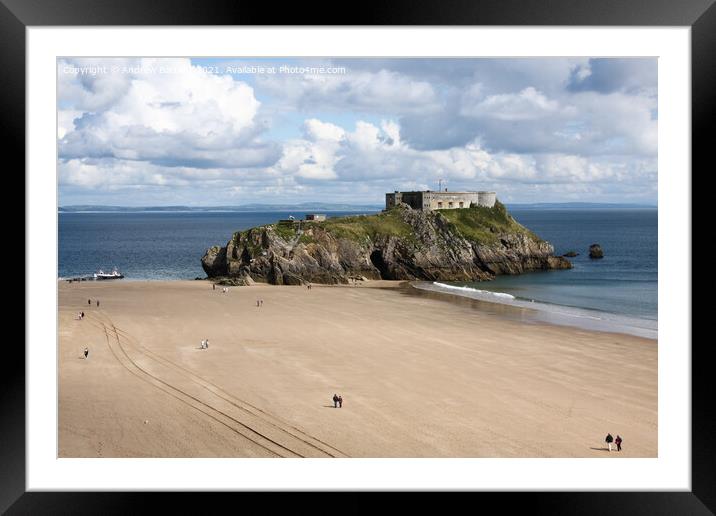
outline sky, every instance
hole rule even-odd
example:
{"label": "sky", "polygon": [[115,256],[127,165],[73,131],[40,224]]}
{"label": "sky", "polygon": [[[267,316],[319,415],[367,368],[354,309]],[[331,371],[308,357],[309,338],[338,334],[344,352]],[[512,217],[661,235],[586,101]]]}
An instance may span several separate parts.
{"label": "sky", "polygon": [[311,201],[382,205],[387,191],[435,189],[496,191],[499,200],[509,203],[559,202],[657,203],[657,60],[653,58],[360,58],[191,59],[187,58],[58,59],[58,173],[60,206],[82,204],[136,206],[221,206],[260,203],[297,203]]}

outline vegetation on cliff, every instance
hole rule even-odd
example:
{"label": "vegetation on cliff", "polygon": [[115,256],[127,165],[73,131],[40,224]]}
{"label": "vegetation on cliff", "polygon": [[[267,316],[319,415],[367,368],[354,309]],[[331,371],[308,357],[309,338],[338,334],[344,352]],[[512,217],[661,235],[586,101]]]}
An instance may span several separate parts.
{"label": "vegetation on cliff", "polygon": [[475,242],[486,243],[494,243],[499,239],[498,234],[524,234],[536,241],[542,241],[536,235],[516,221],[509,213],[504,205],[497,200],[492,208],[477,206],[473,206],[467,209],[452,209],[438,210],[458,231],[464,237]]}
{"label": "vegetation on cliff", "polygon": [[[329,218],[323,222],[279,223],[267,225],[262,227],[272,227],[276,234],[286,241],[290,241],[298,236],[301,243],[312,243],[312,231],[305,231],[310,228],[317,228],[338,238],[343,238],[358,242],[364,242],[380,236],[393,236],[410,240],[416,242],[414,228],[404,220],[402,211],[408,208],[399,206],[390,210],[371,215],[363,215]],[[524,234],[537,241],[542,241],[539,237],[516,221],[509,213],[502,203],[497,200],[493,208],[475,206],[465,209],[451,209],[437,210],[432,213],[440,213],[461,236],[474,242],[486,244],[497,242],[499,234]]]}

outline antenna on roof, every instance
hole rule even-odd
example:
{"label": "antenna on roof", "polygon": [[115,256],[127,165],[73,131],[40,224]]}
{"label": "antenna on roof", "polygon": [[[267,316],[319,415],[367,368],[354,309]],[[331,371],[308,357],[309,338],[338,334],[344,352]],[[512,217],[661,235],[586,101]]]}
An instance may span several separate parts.
{"label": "antenna on roof", "polygon": [[445,182],[446,182],[446,180],[442,178],[439,178],[439,183],[438,192],[441,192],[442,190],[442,183]]}

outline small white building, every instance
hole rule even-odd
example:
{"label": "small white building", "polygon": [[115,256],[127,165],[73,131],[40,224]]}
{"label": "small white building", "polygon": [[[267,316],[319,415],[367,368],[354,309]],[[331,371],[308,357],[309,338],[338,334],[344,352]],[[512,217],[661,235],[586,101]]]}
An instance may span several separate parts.
{"label": "small white building", "polygon": [[326,216],[327,215],[323,214],[311,213],[313,214],[306,214],[305,216],[305,220],[308,221],[324,221],[326,220]]}

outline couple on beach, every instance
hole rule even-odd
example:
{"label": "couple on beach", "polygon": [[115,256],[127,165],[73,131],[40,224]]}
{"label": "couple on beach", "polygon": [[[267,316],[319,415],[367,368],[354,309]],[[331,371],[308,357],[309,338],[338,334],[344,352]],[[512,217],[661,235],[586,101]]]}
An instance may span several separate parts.
{"label": "couple on beach", "polygon": [[209,343],[208,339],[205,339],[201,341],[201,349],[208,349],[209,345]]}
{"label": "couple on beach", "polygon": [[605,442],[607,443],[610,453],[612,450],[612,443],[613,441],[617,448],[617,451],[621,451],[621,444],[623,441],[622,439],[618,434],[615,440],[609,432],[605,438]]}
{"label": "couple on beach", "polygon": [[334,408],[341,408],[342,406],[342,400],[343,402],[342,396],[340,396],[336,394],[334,394],[333,399],[332,397],[334,404]]}

